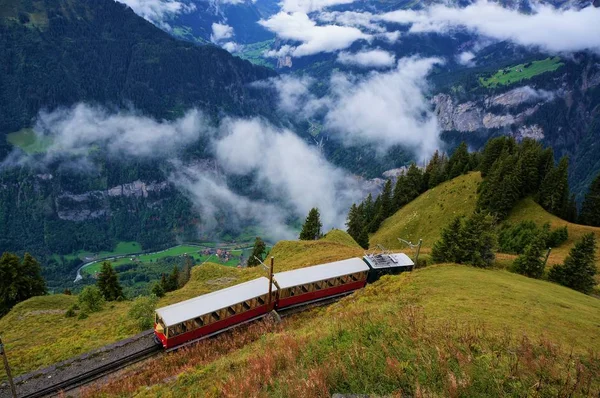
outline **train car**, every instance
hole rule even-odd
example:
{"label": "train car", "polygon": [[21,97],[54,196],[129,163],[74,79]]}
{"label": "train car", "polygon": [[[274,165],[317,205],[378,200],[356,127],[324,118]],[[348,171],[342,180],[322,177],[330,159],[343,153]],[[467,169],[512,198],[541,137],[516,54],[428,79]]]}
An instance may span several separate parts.
{"label": "train car", "polygon": [[[155,336],[166,349],[178,346],[184,343],[213,335],[235,326],[261,317],[273,310],[276,302],[277,289],[274,285],[269,289],[269,279],[263,277],[161,308],[155,310]],[[272,294],[269,300],[269,290]]]}
{"label": "train car", "polygon": [[365,262],[358,257],[345,260],[283,272],[275,273],[273,277],[279,288],[277,308],[287,308],[318,300],[348,293],[364,287],[367,282],[369,268]]}
{"label": "train car", "polygon": [[411,271],[414,267],[414,262],[404,253],[384,253],[380,254],[367,255],[362,258],[370,268],[368,279],[368,283],[372,283],[379,279],[381,276],[389,274],[398,274],[407,271]]}

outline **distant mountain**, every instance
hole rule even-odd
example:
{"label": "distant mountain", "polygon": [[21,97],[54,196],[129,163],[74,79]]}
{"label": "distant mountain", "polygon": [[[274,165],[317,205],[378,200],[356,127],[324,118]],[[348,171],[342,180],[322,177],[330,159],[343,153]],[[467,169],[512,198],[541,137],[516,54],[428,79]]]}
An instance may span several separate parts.
{"label": "distant mountain", "polygon": [[15,131],[28,126],[41,108],[53,108],[84,101],[116,106],[131,105],[144,112],[160,118],[173,118],[189,107],[196,106],[213,113],[223,112],[242,115],[269,113],[271,108],[264,93],[249,87],[249,83],[275,75],[271,70],[253,65],[236,57],[215,46],[200,46],[177,40],[136,15],[131,9],[112,0],[53,0],[31,1],[1,0],[0,6],[0,133]]}
{"label": "distant mountain", "polygon": [[246,1],[230,3],[215,1],[195,0],[188,3],[194,5],[195,10],[172,16],[167,22],[171,28],[170,33],[177,37],[196,42],[210,42],[213,33],[212,26],[215,23],[227,25],[233,27],[233,35],[230,40],[240,44],[249,44],[274,39],[274,34],[258,24],[258,20],[266,18],[278,11],[277,2],[270,0]]}

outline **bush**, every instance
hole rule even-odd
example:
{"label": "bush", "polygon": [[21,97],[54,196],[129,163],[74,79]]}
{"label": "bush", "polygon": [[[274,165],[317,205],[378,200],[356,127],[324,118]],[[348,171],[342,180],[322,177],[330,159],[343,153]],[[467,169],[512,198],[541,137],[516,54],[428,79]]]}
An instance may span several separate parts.
{"label": "bush", "polygon": [[65,316],[67,318],[71,318],[76,316],[76,312],[75,311],[74,306],[72,306],[66,311]]}
{"label": "bush", "polygon": [[88,286],[83,289],[83,291],[79,294],[78,299],[79,305],[83,312],[90,313],[101,311],[105,303],[105,300],[99,288],[95,286]]}
{"label": "bush", "polygon": [[154,295],[149,296],[140,296],[134,300],[133,304],[129,311],[128,315],[129,319],[133,320],[137,325],[140,331],[152,328],[154,320],[154,311],[158,302],[158,298]]}
{"label": "bush", "polygon": [[85,312],[80,312],[77,318],[79,320],[83,320],[88,318],[88,314]]}
{"label": "bush", "polygon": [[509,253],[522,254],[527,246],[532,243],[535,238],[540,232],[540,230],[534,222],[530,221],[524,221],[515,225],[507,224],[509,223],[503,225],[499,233],[498,242],[500,251],[504,253]]}
{"label": "bush", "polygon": [[547,244],[548,247],[557,247],[568,240],[568,231],[566,226],[559,228],[551,232],[548,237]]}

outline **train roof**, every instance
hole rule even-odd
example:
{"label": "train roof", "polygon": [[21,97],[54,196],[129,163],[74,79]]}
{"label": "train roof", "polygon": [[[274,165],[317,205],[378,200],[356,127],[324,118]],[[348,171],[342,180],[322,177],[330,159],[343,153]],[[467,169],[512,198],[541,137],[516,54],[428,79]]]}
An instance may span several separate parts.
{"label": "train roof", "polygon": [[352,258],[350,259],[313,266],[284,272],[275,273],[274,278],[281,289],[329,279],[358,272],[368,271],[370,269],[365,262],[359,258]]}
{"label": "train roof", "polygon": [[[213,292],[161,308],[157,309],[156,312],[161,318],[167,327],[225,308],[268,293],[269,287],[269,281],[266,277],[261,277],[256,279]],[[277,291],[274,285],[271,291]]]}
{"label": "train roof", "polygon": [[380,269],[402,267],[410,267],[414,266],[414,262],[404,253],[392,253],[388,254],[384,254],[368,255],[362,258],[374,269]]}

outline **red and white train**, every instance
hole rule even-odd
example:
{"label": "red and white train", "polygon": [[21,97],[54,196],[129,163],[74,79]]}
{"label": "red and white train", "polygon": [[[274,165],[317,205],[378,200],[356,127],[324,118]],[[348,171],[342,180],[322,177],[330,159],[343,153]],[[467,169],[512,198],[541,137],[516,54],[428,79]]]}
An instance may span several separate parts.
{"label": "red and white train", "polygon": [[275,310],[282,310],[323,300],[346,294],[361,288],[385,274],[395,274],[413,269],[414,263],[403,253],[368,255],[362,258],[355,258],[273,274],[272,283],[265,277],[259,278],[155,310],[155,339],[167,350],[189,342],[214,335],[234,327],[260,318]]}

